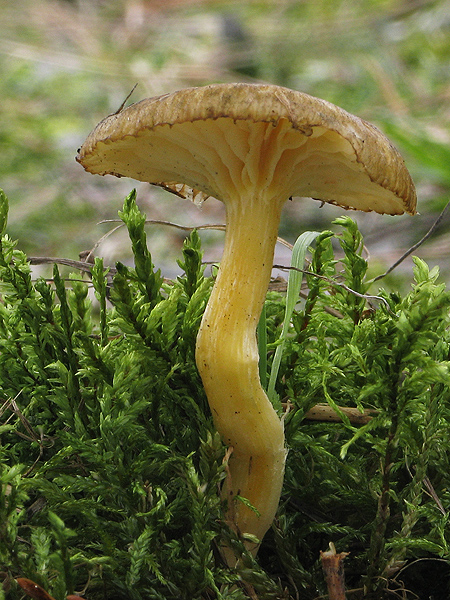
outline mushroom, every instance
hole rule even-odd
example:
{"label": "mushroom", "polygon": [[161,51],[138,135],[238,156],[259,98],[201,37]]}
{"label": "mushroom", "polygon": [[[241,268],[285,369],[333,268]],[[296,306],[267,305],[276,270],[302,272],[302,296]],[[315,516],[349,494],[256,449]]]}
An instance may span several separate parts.
{"label": "mushroom", "polygon": [[[211,195],[225,203],[227,223],[224,251],[217,277],[199,329],[196,346],[196,362],[205,389],[215,426],[230,450],[229,469],[222,493],[226,503],[226,520],[239,535],[248,534],[245,545],[254,554],[275,516],[282,488],[286,454],[283,425],[261,385],[258,372],[256,329],[269,283],[282,208],[287,199],[295,196],[310,197],[346,208],[390,214],[415,213],[416,199],[414,185],[399,153],[376,127],[323,100],[278,86],[257,84],[219,84],[184,90],[140,101],[102,120],[85,141],[76,159],[91,174],[124,176],[158,185],[199,203]],[[231,550],[226,548],[223,553],[229,565],[237,562]]]}

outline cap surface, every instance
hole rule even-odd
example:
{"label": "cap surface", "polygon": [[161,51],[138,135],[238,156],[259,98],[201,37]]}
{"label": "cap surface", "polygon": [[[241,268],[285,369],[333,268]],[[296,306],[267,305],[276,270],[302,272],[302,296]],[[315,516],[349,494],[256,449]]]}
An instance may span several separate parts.
{"label": "cap surface", "polygon": [[103,119],[87,138],[77,156],[77,160],[88,172],[103,175],[125,176],[162,186],[181,196],[199,200],[212,196],[226,202],[237,196],[261,193],[275,197],[306,196],[348,208],[390,214],[415,213],[416,199],[414,184],[399,153],[376,127],[332,104],[303,93],[272,85],[246,84],[218,84],[196,88],[188,88],[170,94],[143,100]]}

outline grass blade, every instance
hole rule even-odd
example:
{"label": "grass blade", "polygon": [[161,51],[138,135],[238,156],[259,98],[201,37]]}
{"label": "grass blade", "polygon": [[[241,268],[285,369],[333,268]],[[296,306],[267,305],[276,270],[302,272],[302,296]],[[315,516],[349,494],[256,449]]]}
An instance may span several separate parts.
{"label": "grass blade", "polygon": [[283,351],[289,328],[291,318],[296,305],[298,301],[303,277],[303,273],[297,269],[303,269],[306,255],[308,249],[311,244],[320,233],[315,231],[308,231],[300,235],[295,242],[292,253],[291,264],[295,269],[290,270],[288,280],[286,302],[286,309],[278,345],[276,349],[272,365],[267,392],[269,398],[272,402],[276,402],[275,384],[277,379]]}

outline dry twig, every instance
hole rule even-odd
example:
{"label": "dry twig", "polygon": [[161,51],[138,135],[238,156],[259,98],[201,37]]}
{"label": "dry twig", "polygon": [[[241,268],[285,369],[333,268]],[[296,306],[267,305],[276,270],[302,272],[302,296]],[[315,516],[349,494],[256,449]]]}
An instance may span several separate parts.
{"label": "dry twig", "polygon": [[346,600],[344,574],[343,561],[348,554],[345,552],[337,554],[334,544],[330,542],[329,547],[331,549],[325,552],[320,551],[320,556],[323,570],[328,590],[328,600]]}
{"label": "dry twig", "polygon": [[450,200],[444,208],[436,220],[426,234],[415,244],[411,247],[388,269],[383,273],[372,279],[370,283],[377,281],[383,278],[390,273],[409,256],[429,238],[434,232],[442,220],[450,204]]}

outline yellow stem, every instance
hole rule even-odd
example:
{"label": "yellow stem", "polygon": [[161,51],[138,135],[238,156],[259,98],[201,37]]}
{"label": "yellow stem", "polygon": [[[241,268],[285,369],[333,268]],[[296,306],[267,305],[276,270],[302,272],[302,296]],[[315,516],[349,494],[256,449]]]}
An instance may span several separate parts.
{"label": "yellow stem", "polygon": [[[261,540],[273,521],[278,505],[283,481],[285,457],[283,426],[261,386],[258,370],[258,353],[256,337],[256,328],[265,298],[273,264],[273,256],[278,230],[282,203],[271,198],[241,199],[235,202],[227,202],[227,228],[224,252],[216,282],[203,318],[197,340],[196,359],[217,430],[225,443],[233,449],[229,463],[229,476],[225,481],[223,494],[227,502],[227,520],[239,534],[249,533]],[[236,496],[244,497],[256,510],[251,509]],[[258,545],[248,544],[249,549],[256,553]],[[225,552],[229,564],[233,560],[229,552]]]}

